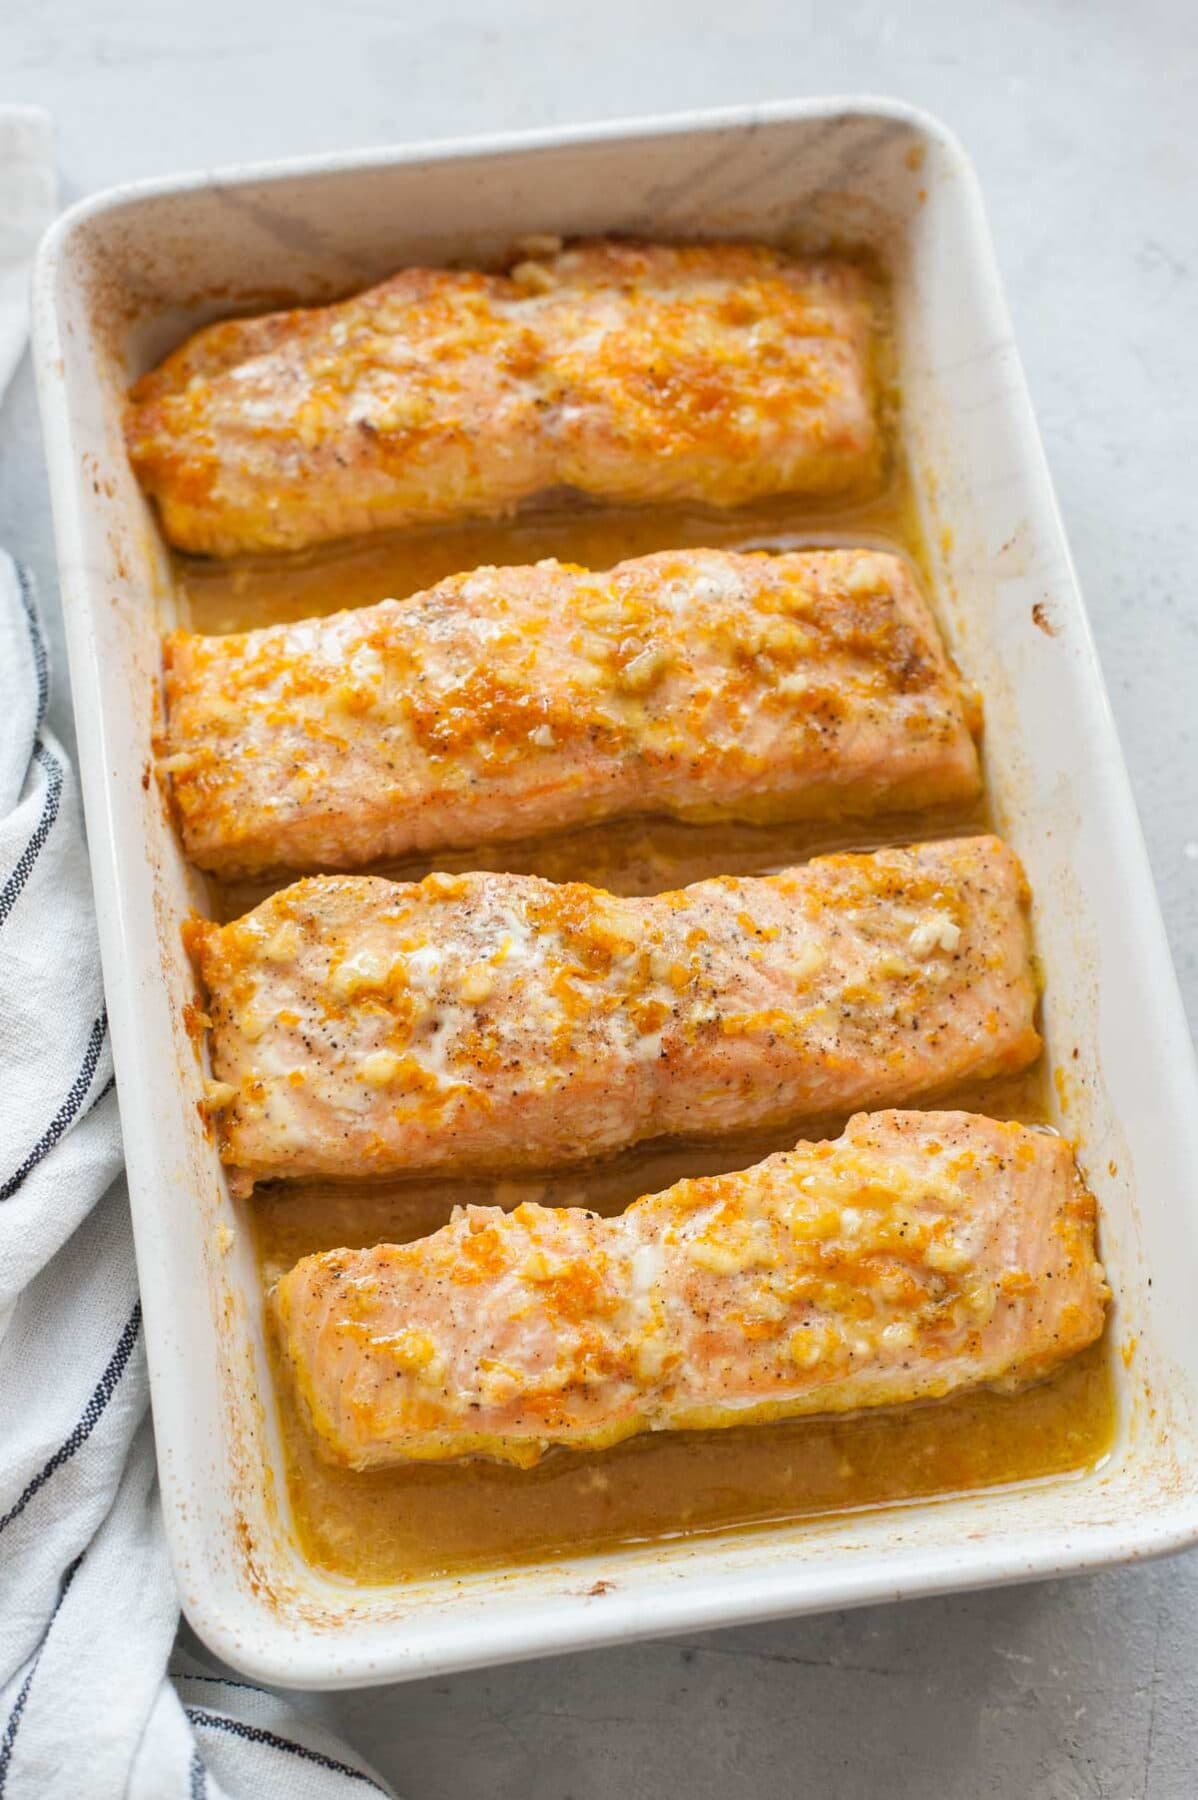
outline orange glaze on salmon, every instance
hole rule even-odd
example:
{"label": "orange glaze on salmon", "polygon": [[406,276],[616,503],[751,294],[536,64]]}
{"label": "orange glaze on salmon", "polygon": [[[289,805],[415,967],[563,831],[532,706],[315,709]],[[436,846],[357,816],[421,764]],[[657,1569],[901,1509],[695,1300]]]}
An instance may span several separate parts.
{"label": "orange glaze on salmon", "polygon": [[862,272],[846,262],[798,261],[751,243],[671,246],[592,241],[563,250],[552,241],[507,274],[412,268],[338,305],[218,323],[196,334],[132,388],[125,425],[130,458],[171,542],[184,550],[219,555],[302,546],[388,527],[498,514],[561,485],[609,503],[690,499],[725,507],[779,492],[834,493],[871,483],[881,457],[871,380],[871,300]]}
{"label": "orange glaze on salmon", "polygon": [[768,878],[719,878],[650,898],[623,899],[587,886],[505,874],[432,875],[416,885],[350,876],[312,878],[280,891],[243,918],[222,927],[195,921],[187,931],[210,1001],[213,1109],[219,1116],[222,1154],[240,1191],[269,1176],[380,1176],[421,1169],[513,1168],[569,1162],[663,1135],[710,1134],[908,1099],[958,1081],[1023,1069],[1039,1052],[1022,869],[1000,839],[979,838],[823,858]]}
{"label": "orange glaze on salmon", "polygon": [[550,560],[530,567],[478,568],[408,599],[226,637],[174,634],[165,640],[168,720],[165,761],[188,855],[202,867],[229,874],[271,868],[346,868],[419,850],[525,835],[636,811],[705,817],[858,815],[973,797],[981,781],[971,728],[979,719],[940,643],[930,612],[899,557],[862,550],[765,555],[693,550],[644,556],[600,575]]}
{"label": "orange glaze on salmon", "polygon": [[529,1466],[552,1444],[599,1450],[641,1431],[719,1427],[929,1399],[983,1384],[1011,1389],[1039,1378],[1101,1335],[1108,1291],[1095,1250],[1095,1207],[1061,1138],[961,1112],[858,1114],[836,1142],[804,1143],[739,1173],[683,1181],[609,1219],[574,1208],[460,1206],[440,1232],[412,1243],[310,1255],[277,1283],[271,1296],[286,1361],[327,1456],[355,1468],[475,1455]]}

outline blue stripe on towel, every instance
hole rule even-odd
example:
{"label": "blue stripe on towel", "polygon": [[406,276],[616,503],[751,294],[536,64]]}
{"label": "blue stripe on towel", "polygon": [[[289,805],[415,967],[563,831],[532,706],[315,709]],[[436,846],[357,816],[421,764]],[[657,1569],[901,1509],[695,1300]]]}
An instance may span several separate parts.
{"label": "blue stripe on towel", "polygon": [[8,1774],[13,1750],[32,1684],[50,1631],[83,1558],[82,1553],[66,1570],[55,1606],[47,1626],[46,1632],[34,1656],[25,1679],[17,1695],[0,1742],[0,1800],[6,1791]]}
{"label": "blue stripe on towel", "polygon": [[386,1794],[384,1790],[364,1772],[268,1730],[196,1707],[186,1707],[186,1715],[193,1724],[223,1731],[238,1738],[287,1752],[350,1779],[363,1783],[378,1793]]}
{"label": "blue stripe on towel", "polygon": [[36,716],[36,728],[40,728],[44,720],[49,698],[49,666],[47,652],[34,600],[32,582],[26,569],[20,563],[14,563],[20,599],[25,614],[30,637],[38,696]]}
{"label": "blue stripe on towel", "polygon": [[193,1749],[189,1770],[189,1800],[206,1800],[208,1790],[206,1768],[198,1752]]}
{"label": "blue stripe on towel", "polygon": [[64,784],[63,767],[52,753],[39,741],[34,744],[33,759],[45,769],[47,776],[47,790],[41,818],[25,848],[0,892],[0,926],[5,922],[33,869],[58,815]]}
{"label": "blue stripe on towel", "polygon": [[29,1502],[59,1468],[71,1459],[91,1435],[107,1407],[126,1369],[139,1333],[141,1324],[141,1304],[139,1299],[135,1304],[114,1351],[76,1426],[36,1476],[32,1478],[15,1504],[0,1520],[1,1532],[22,1513]]}
{"label": "blue stripe on towel", "polygon": [[15,1172],[0,1187],[0,1201],[9,1199],[19,1188],[28,1175],[54,1147],[77,1116],[94,1077],[107,1028],[107,1011],[103,1008],[93,1024],[83,1063],[63,1104],[40,1139]]}

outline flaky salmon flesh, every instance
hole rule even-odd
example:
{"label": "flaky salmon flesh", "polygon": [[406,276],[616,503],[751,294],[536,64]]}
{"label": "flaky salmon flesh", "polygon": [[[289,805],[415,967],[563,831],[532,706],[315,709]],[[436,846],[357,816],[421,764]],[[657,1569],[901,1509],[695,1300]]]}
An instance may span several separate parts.
{"label": "flaky salmon flesh", "polygon": [[555,1444],[597,1451],[643,1431],[714,1428],[932,1399],[983,1385],[1010,1390],[1041,1378],[1101,1335],[1108,1291],[1095,1249],[1095,1207],[1066,1142],[1047,1132],[958,1112],[885,1112],[855,1116],[837,1141],[801,1144],[740,1173],[685,1180],[607,1220],[577,1208],[460,1206],[443,1229],[414,1243],[310,1255],[277,1282],[271,1300],[287,1368],[327,1457],[358,1470],[413,1460],[485,1457],[530,1466]]}
{"label": "flaky salmon flesh", "polygon": [[194,921],[186,933],[206,990],[213,1076],[208,1095],[235,1188],[274,1176],[366,1177],[426,1169],[499,1169],[568,1163],[659,1136],[704,1135],[906,1101],[960,1081],[1022,1070],[1039,1052],[1024,880],[1017,858],[990,836],[820,858],[772,877],[723,877],[650,898],[622,898],[591,887],[507,874],[432,875],[416,885],[348,875],[310,878],[277,893],[239,921],[222,926]]}
{"label": "flaky salmon flesh", "polygon": [[548,244],[504,274],[414,268],[337,305],[218,323],[197,333],[132,388],[125,421],[129,456],[171,542],[184,550],[217,555],[294,548],[385,528],[499,514],[562,486],[607,503],[689,499],[727,508],[772,493],[836,494],[874,482],[882,459],[871,370],[873,329],[869,285],[857,268],[839,260],[798,260],[753,244],[661,245],[590,241],[563,250]]}
{"label": "flaky salmon flesh", "polygon": [[863,815],[974,797],[980,785],[976,703],[957,678],[927,607],[902,559],[864,549],[771,555],[698,549],[645,556],[601,574],[551,561],[528,567],[475,569],[407,599],[225,637],[173,634],[165,640],[167,720],[164,760],[188,855],[202,867],[227,874],[268,869],[344,869],[410,852],[526,835],[637,811],[699,818]]}

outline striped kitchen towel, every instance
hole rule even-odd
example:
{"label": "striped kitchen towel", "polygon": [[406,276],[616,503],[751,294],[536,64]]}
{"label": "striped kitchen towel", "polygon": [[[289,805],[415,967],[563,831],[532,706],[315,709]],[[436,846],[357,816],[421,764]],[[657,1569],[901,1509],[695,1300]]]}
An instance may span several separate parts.
{"label": "striped kitchen towel", "polygon": [[[70,762],[45,724],[51,674],[30,580],[0,552],[0,1800],[220,1800],[220,1796],[314,1800],[389,1791],[351,1752],[276,1696],[189,1662],[167,1672],[180,1615],[158,1500],[144,1351],[113,1074],[77,785]],[[9,275],[22,247],[27,258],[45,217],[35,217],[33,162],[51,154],[47,121],[0,108],[0,261]],[[12,339],[24,330],[24,283],[16,323],[5,307],[17,286],[0,281],[0,390],[13,365]]]}
{"label": "striped kitchen towel", "polygon": [[31,584],[10,559],[0,554],[0,1089],[0,1732],[0,1800],[162,1800],[276,1795],[313,1800],[388,1790],[354,1755],[273,1695],[190,1664],[166,1675],[179,1615],[158,1500],[129,1211],[121,1165],[120,1133],[77,788],[68,758],[44,725],[49,675]]}

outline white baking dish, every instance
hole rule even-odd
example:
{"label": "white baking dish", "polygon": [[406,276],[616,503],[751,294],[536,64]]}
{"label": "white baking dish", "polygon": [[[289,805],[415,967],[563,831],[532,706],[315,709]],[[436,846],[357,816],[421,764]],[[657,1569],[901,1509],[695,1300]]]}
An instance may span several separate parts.
{"label": "white baking dish", "polygon": [[[827,100],[499,140],[418,147],[150,184],[102,195],[70,211],[45,241],[35,278],[36,339],[99,921],[130,1178],[164,1506],[184,1607],[197,1632],[234,1665],[273,1682],[320,1686],[374,1682],[648,1635],[1086,1568],[1176,1548],[1198,1539],[1198,1327],[1198,1081],[1122,762],[1011,335],[975,179],[959,146],[936,122],[893,102]],[[389,1589],[358,1590],[313,1573],[289,1539],[251,1248],[195,1110],[201,1075],[179,1015],[190,988],[178,926],[204,889],[186,867],[146,771],[159,660],[156,636],[171,607],[169,565],[123,454],[118,413],[126,381],[211,316],[285,295],[314,299],[364,284],[406,262],[485,257],[527,232],[783,236],[798,230],[875,245],[894,273],[907,445],[928,510],[940,599],[960,660],[986,692],[989,777],[1001,826],[1024,858],[1035,890],[1050,1059],[1067,1070],[1065,1117],[1102,1204],[1102,1244],[1114,1287],[1120,1422],[1115,1452],[1098,1472],[905,1508],[631,1549]]]}

